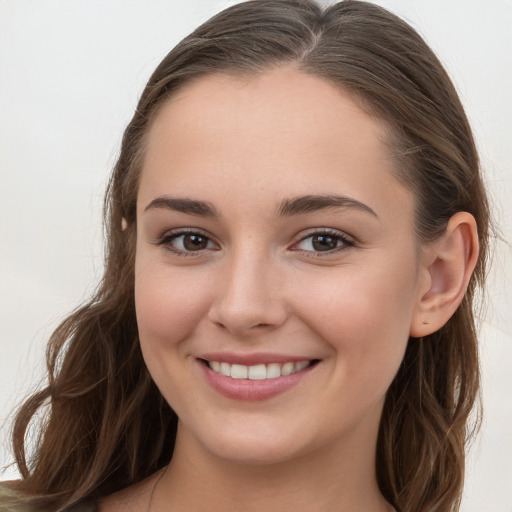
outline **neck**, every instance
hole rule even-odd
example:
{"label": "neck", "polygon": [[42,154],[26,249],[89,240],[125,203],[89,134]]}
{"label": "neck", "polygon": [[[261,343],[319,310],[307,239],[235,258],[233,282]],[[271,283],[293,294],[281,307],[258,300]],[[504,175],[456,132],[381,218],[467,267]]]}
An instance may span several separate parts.
{"label": "neck", "polygon": [[357,439],[341,440],[290,461],[286,461],[269,464],[245,464],[223,460],[204,450],[191,433],[180,425],[172,461],[155,490],[153,511],[168,510],[175,512],[202,512],[207,502],[209,512],[218,512],[228,510],[243,510],[247,512],[280,512],[285,509],[300,512],[334,511],[339,512],[389,512],[393,510],[382,496],[378,488],[375,472],[375,446],[360,445]]}

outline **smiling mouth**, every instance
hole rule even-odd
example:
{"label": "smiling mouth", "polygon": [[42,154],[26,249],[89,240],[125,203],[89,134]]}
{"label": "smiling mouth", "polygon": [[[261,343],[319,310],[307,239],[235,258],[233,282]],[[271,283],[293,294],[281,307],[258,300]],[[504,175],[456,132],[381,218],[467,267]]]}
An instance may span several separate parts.
{"label": "smiling mouth", "polygon": [[240,380],[263,380],[276,379],[283,376],[287,376],[301,371],[319,362],[317,359],[292,362],[278,363],[260,364],[248,366],[240,364],[231,364],[226,362],[216,361],[209,361],[203,359],[202,362],[214,372],[233,379]]}

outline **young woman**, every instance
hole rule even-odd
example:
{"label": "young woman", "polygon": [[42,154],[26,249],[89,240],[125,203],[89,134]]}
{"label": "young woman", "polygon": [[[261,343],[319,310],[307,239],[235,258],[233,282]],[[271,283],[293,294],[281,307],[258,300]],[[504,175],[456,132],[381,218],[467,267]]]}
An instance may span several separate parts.
{"label": "young woman", "polygon": [[[459,510],[469,418],[478,389],[478,361],[472,305],[476,287],[484,283],[489,215],[472,134],[456,92],[438,60],[414,30],[387,11],[369,3],[346,0],[324,9],[310,0],[254,0],[231,7],[205,23],[169,53],[151,76],[126,132],[105,200],[108,249],[104,276],[96,296],[64,321],[49,341],[49,385],[24,403],[15,422],[13,441],[22,480],[3,487],[0,510],[197,511],[387,511],[418,512]],[[25,453],[27,425],[45,406],[50,408],[34,453]]]}

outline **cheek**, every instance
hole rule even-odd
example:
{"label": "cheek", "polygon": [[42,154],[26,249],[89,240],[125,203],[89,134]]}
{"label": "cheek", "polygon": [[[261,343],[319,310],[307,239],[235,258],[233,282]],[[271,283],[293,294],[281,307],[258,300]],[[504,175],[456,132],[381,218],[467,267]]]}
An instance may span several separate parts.
{"label": "cheek", "polygon": [[408,332],[413,307],[414,295],[414,277],[406,272],[401,276],[394,279],[385,270],[375,269],[362,275],[350,269],[342,269],[338,276],[329,275],[324,279],[308,280],[308,294],[303,303],[305,315],[307,310],[312,322],[334,331],[338,328],[343,339],[357,338],[364,339],[377,330],[384,335],[387,331],[391,337],[393,332]]}
{"label": "cheek", "polygon": [[340,268],[338,275],[309,281],[307,299],[302,302],[302,317],[306,318],[309,325],[331,348],[338,362],[336,370],[352,378],[348,380],[355,383],[378,383],[381,392],[385,391],[394,377],[402,360],[408,340],[415,296],[415,271],[410,262],[407,266],[397,267],[391,266],[387,268],[374,266],[359,273],[356,268]]}
{"label": "cheek", "polygon": [[204,281],[197,275],[192,276],[188,271],[181,270],[173,272],[171,268],[159,267],[143,261],[136,264],[135,285],[135,306],[140,338],[142,346],[155,345],[167,346],[177,344],[191,333],[195,328],[208,309],[209,299]]}

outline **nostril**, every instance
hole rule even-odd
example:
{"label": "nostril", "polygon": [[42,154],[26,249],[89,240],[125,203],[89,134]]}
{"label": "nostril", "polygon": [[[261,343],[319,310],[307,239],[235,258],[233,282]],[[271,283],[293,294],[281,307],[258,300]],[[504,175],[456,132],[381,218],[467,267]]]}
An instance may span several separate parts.
{"label": "nostril", "polygon": [[208,318],[211,323],[224,331],[228,331],[237,335],[254,334],[273,329],[281,325],[286,321],[287,315],[286,311],[281,303],[270,303],[269,301],[251,302],[228,300],[219,300],[212,305],[208,314]]}

